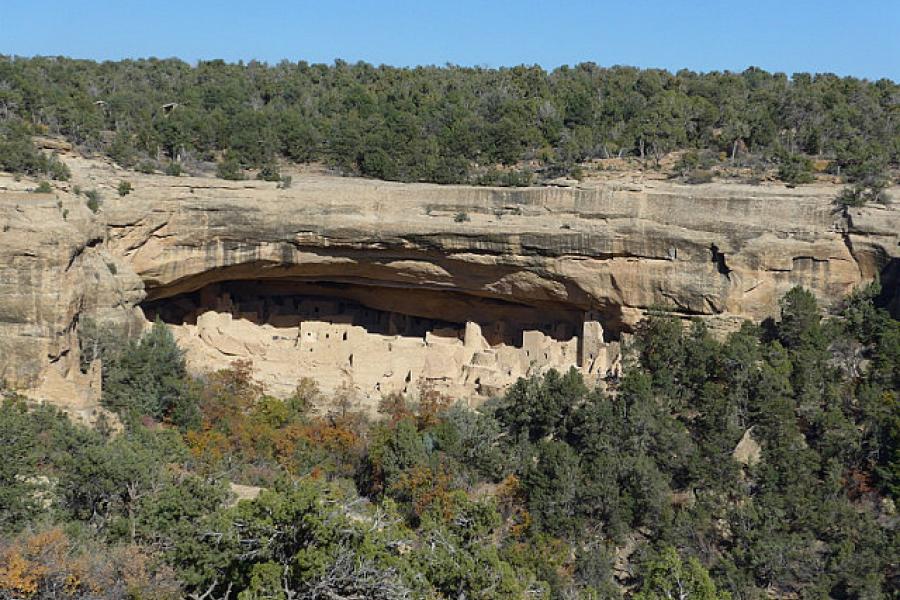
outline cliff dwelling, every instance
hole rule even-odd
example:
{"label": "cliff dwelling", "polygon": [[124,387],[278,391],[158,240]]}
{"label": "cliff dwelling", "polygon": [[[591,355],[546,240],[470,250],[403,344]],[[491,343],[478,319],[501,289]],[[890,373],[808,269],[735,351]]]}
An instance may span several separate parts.
{"label": "cliff dwelling", "polygon": [[555,369],[566,370],[573,366],[595,381],[618,372],[619,343],[606,340],[598,315],[561,304],[530,305],[447,290],[294,279],[228,280],[209,284],[193,291],[152,299],[141,305],[148,320],[159,318],[170,325],[193,371],[202,372],[226,367],[236,359],[251,359],[256,377],[272,394],[287,396],[302,377],[313,377],[325,392],[349,385],[365,404],[371,406],[384,394],[399,392],[413,397],[425,387],[476,403],[502,391],[520,377]]}

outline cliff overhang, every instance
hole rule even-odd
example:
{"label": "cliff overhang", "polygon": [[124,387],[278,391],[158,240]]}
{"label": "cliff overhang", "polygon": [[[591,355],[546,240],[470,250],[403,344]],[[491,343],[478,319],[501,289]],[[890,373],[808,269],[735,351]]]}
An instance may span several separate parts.
{"label": "cliff overhang", "polygon": [[[199,310],[220,300],[223,288],[242,286],[264,290],[262,296],[308,297],[353,303],[383,313],[431,321],[437,329],[456,326],[462,346],[467,322],[478,326],[488,346],[501,343],[521,349],[524,332],[535,331],[556,343],[583,336],[585,322],[597,322],[607,344],[629,333],[648,310],[661,309],[680,316],[704,318],[714,328],[732,329],[743,320],[776,316],[778,298],[795,284],[810,288],[827,308],[858,285],[882,277],[886,303],[896,308],[900,210],[878,204],[844,213],[833,210],[834,186],[785,187],[724,184],[689,186],[665,182],[592,184],[581,188],[500,189],[389,183],[318,176],[299,178],[290,190],[275,189],[273,184],[146,176],[133,178],[134,193],[119,199],[111,192],[117,176],[110,174],[102,210],[92,214],[77,195],[61,190],[52,196],[0,192],[0,258],[0,340],[2,377],[14,386],[35,387],[50,367],[63,377],[78,365],[77,325],[89,318],[132,333],[141,329],[151,315],[194,303],[172,319],[196,327]],[[272,326],[266,313],[247,320],[257,326]]]}

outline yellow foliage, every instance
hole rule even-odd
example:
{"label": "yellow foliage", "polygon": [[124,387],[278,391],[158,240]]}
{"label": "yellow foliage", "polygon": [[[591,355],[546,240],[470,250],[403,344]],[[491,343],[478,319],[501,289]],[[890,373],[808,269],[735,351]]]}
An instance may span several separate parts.
{"label": "yellow foliage", "polygon": [[0,590],[14,591],[17,595],[30,596],[36,592],[40,581],[46,571],[38,565],[31,563],[15,549],[10,549],[0,555]]}
{"label": "yellow foliage", "polygon": [[63,529],[56,528],[32,534],[24,534],[12,540],[0,542],[0,597],[30,598],[47,586],[55,588],[60,586],[67,596],[101,595],[119,583],[124,583],[131,598],[178,598],[180,593],[172,569],[154,564],[150,556],[139,546],[104,547],[103,553],[89,549],[74,549]]}
{"label": "yellow foliage", "polygon": [[69,541],[62,529],[54,528],[49,530],[37,533],[26,539],[25,544],[26,551],[30,557],[38,558],[43,562],[53,562],[57,563],[64,562],[69,550]]}
{"label": "yellow foliage", "polygon": [[437,425],[440,421],[440,415],[448,409],[453,403],[451,398],[434,389],[433,385],[423,383],[420,387],[420,398],[417,417],[416,415],[417,427],[421,430]]}
{"label": "yellow foliage", "polygon": [[514,475],[508,475],[500,484],[497,492],[497,496],[504,519],[508,522],[510,535],[514,538],[522,538],[527,534],[532,524],[533,520],[525,505],[525,494],[519,478]]}
{"label": "yellow foliage", "polygon": [[222,460],[230,445],[225,435],[217,431],[189,431],[185,436],[185,441],[187,445],[194,457],[210,464],[214,464]]}
{"label": "yellow foliage", "polygon": [[443,470],[437,471],[423,465],[417,465],[404,472],[391,486],[391,492],[396,495],[408,497],[412,503],[413,510],[416,515],[421,516],[428,512],[440,517],[443,521],[448,522],[453,518],[456,508],[450,488],[452,483],[451,476]]}

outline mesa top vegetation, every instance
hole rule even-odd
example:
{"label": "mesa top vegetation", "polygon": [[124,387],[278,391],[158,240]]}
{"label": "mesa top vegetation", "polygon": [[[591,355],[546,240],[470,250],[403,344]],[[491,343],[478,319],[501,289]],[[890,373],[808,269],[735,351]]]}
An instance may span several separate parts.
{"label": "mesa top vegetation", "polygon": [[217,160],[221,177],[240,177],[244,168],[257,168],[268,178],[277,178],[277,161],[322,162],[345,172],[389,180],[514,185],[565,175],[578,175],[578,164],[593,158],[636,156],[656,160],[672,150],[689,149],[730,160],[778,164],[784,178],[802,184],[810,155],[831,159],[830,170],[854,181],[900,164],[900,85],[890,80],[871,81],[828,74],[772,74],[753,67],[741,73],[644,70],[628,67],[603,68],[591,63],[547,71],[535,66],[494,69],[449,66],[402,68],[336,61],[333,65],[283,62],[272,66],[257,62],[230,64],[220,60],[199,62],[195,67],[174,58],[97,62],[64,58],[23,58],[0,56],[0,169],[64,177],[36,157],[26,136],[32,133],[60,134],[86,151],[105,153],[123,166],[180,173],[182,165]]}

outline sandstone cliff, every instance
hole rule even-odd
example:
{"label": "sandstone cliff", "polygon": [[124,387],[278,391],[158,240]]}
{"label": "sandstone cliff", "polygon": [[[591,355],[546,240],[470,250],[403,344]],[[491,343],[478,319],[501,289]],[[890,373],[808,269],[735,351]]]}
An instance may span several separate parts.
{"label": "sandstone cliff", "polygon": [[[273,183],[138,175],[74,158],[74,184],[98,189],[105,200],[95,215],[67,185],[51,196],[21,193],[28,183],[0,177],[0,182],[0,250],[0,376],[16,387],[57,387],[47,381],[78,379],[76,328],[80,320],[93,319],[133,331],[145,320],[142,307],[200,292],[222,282],[293,282],[320,296],[328,292],[378,310],[455,323],[516,321],[526,330],[538,321],[573,323],[589,312],[605,329],[608,340],[628,332],[649,308],[661,307],[680,315],[705,317],[713,326],[727,328],[746,318],[758,319],[777,314],[777,299],[794,284],[809,287],[828,307],[854,287],[881,275],[896,309],[900,226],[900,209],[875,205],[841,214],[832,209],[836,187],[720,184],[689,186],[664,182],[587,184],[577,188],[498,189],[392,183],[311,175],[296,179],[292,189],[278,190]],[[112,191],[121,178],[132,182],[136,191],[121,199]]]}

